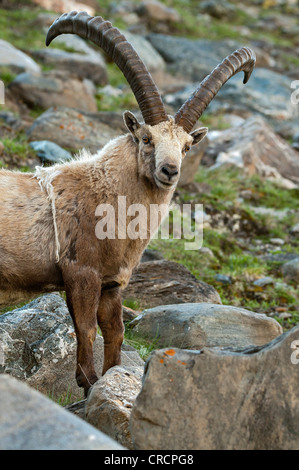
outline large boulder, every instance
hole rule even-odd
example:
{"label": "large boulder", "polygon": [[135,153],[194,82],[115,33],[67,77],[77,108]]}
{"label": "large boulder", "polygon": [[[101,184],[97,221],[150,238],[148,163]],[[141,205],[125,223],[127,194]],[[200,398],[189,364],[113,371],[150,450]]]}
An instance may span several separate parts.
{"label": "large boulder", "polygon": [[159,350],[152,354],[146,366],[142,389],[135,402],[131,416],[131,432],[135,449],[166,450],[258,450],[299,449],[299,354],[298,347],[299,325],[264,346],[238,352],[206,347],[199,351],[172,349]]}
{"label": "large boulder", "polygon": [[0,406],[0,450],[120,450],[124,448],[106,435],[67,411],[25,384],[6,374],[0,374],[0,391],[1,395]]}
{"label": "large boulder", "polygon": [[82,79],[87,78],[97,85],[101,85],[102,86],[108,83],[106,66],[101,54],[94,52],[91,54],[78,53],[74,52],[69,52],[62,50],[52,48],[54,49],[49,49],[34,51],[32,54],[35,59],[44,64],[55,66],[55,70],[63,70],[76,76]]}
{"label": "large boulder", "polygon": [[9,68],[12,72],[16,73],[20,73],[25,72],[38,74],[42,71],[40,67],[33,59],[23,52],[19,50],[5,40],[0,39],[0,71],[2,67]]}
{"label": "large boulder", "polygon": [[97,104],[88,82],[82,81],[71,75],[61,71],[50,71],[39,75],[28,73],[21,74],[16,77],[9,86],[10,89],[14,95],[16,97],[30,106],[37,106],[46,109],[52,106],[64,106],[90,112],[97,112]]}
{"label": "large boulder", "polygon": [[252,346],[259,346],[269,342],[281,334],[283,330],[279,323],[265,315],[252,312],[245,309],[232,306],[203,303],[186,303],[182,304],[158,306],[144,311],[130,323],[141,336],[155,340],[156,345],[162,347],[176,347],[190,349],[200,349],[204,347],[228,347],[236,349]]}
{"label": "large boulder", "polygon": [[103,147],[110,140],[125,132],[122,116],[117,113],[88,113],[65,107],[54,107],[49,109],[35,120],[31,127],[27,130],[29,141],[44,140],[49,140],[65,148],[76,149],[88,148],[91,152],[95,152]]}
{"label": "large boulder", "polygon": [[299,182],[299,153],[293,148],[286,141],[276,134],[273,130],[261,116],[253,116],[238,126],[219,132],[211,133],[209,137],[209,145],[206,151],[210,158],[215,160],[215,164],[213,168],[217,168],[225,164],[232,164],[244,168],[250,175],[257,173],[290,188],[298,186]]}
{"label": "large boulder", "polygon": [[241,46],[237,41],[230,40],[216,41],[205,39],[194,40],[162,34],[150,33],[147,37],[153,46],[161,55],[167,63],[168,70],[177,75],[184,76],[187,81],[194,81],[201,80],[212,71],[215,66],[225,57]]}
{"label": "large boulder", "polygon": [[221,304],[221,300],[219,295],[213,287],[195,278],[186,267],[178,263],[166,260],[155,260],[141,263],[134,271],[127,287],[123,292],[123,299],[136,299],[142,307],[154,307],[160,305],[176,304],[189,302],[205,302]]}

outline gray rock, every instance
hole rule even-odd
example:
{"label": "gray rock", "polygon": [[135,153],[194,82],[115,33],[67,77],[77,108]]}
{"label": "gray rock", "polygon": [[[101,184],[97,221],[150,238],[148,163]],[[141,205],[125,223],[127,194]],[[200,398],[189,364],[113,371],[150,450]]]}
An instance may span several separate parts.
{"label": "gray rock", "polygon": [[140,4],[136,10],[139,15],[146,18],[147,21],[162,22],[175,22],[180,21],[180,16],[176,10],[172,8],[166,7],[163,3],[156,0],[143,0]]}
{"label": "gray rock", "polygon": [[202,13],[209,14],[209,15],[218,19],[229,19],[231,20],[235,18],[236,14],[236,9],[235,5],[234,5],[229,2],[225,1],[226,0],[220,2],[213,0],[205,0],[207,1],[200,2],[199,8]]}
{"label": "gray rock", "polygon": [[36,391],[12,377],[5,374],[0,374],[0,390],[1,394],[0,409],[0,450],[120,450],[124,448],[104,434],[56,404]]}
{"label": "gray rock", "polygon": [[67,52],[59,49],[45,49],[35,51],[31,54],[41,63],[55,66],[55,70],[62,69],[81,79],[87,78],[93,81],[96,85],[100,85],[102,86],[108,83],[106,65],[100,53],[94,52],[91,54]]}
{"label": "gray rock", "polygon": [[145,64],[150,73],[154,73],[158,71],[160,72],[165,70],[166,66],[165,62],[163,58],[160,54],[152,45],[146,38],[140,35],[133,34],[125,30],[124,34],[126,38],[132,45],[138,54]]}
{"label": "gray rock", "polygon": [[293,234],[298,234],[299,232],[299,223],[296,224],[291,228],[290,232]]}
{"label": "gray rock", "polygon": [[232,164],[244,169],[250,174],[256,173],[273,180],[288,188],[295,188],[299,183],[299,164],[298,153],[285,141],[275,133],[262,117],[258,116],[252,116],[239,126],[219,132],[209,139],[211,143],[207,150],[211,156],[214,151],[216,158],[216,164],[209,169],[211,170],[217,168],[223,165]]}
{"label": "gray rock", "polygon": [[29,141],[44,140],[49,140],[65,148],[76,149],[87,148],[93,153],[100,149],[111,139],[125,132],[122,116],[117,113],[92,113],[82,112],[74,109],[62,107],[58,107],[49,109],[35,120],[32,126],[28,129],[27,133]]}
{"label": "gray rock", "polygon": [[299,443],[299,354],[298,347],[299,325],[263,347],[236,352],[222,351],[216,348],[205,348],[200,351],[193,351],[174,349],[159,350],[152,354],[146,366],[142,389],[136,400],[132,411],[130,427],[135,449],[162,450],[261,450],[298,449]]}
{"label": "gray rock", "polygon": [[193,349],[200,349],[206,346],[211,347],[217,346],[235,349],[262,345],[272,340],[282,333],[282,328],[277,321],[262,314],[258,314],[244,309],[225,305],[217,305],[205,303],[186,303],[177,305],[165,305],[146,310],[130,323],[139,334],[145,337],[156,341],[158,347],[175,347]]}
{"label": "gray rock", "polygon": [[219,295],[213,287],[195,278],[186,267],[178,263],[166,260],[155,260],[141,263],[134,271],[127,287],[123,292],[123,299],[136,299],[143,308],[161,305],[177,304],[191,302],[207,302],[221,304],[221,300]]}
{"label": "gray rock", "polygon": [[97,111],[97,106],[96,101],[87,84],[73,76],[67,74],[61,71],[51,71],[37,75],[29,73],[24,73],[17,76],[9,86],[13,94],[30,106],[38,106],[46,109],[52,106],[65,106],[85,111],[93,112]]}
{"label": "gray rock", "polygon": [[[151,33],[147,37],[155,49],[159,52],[166,62],[169,71],[178,75],[182,75],[186,80],[193,81],[201,80],[212,71],[222,59],[235,50],[240,47],[240,44],[232,40],[214,41],[206,39],[195,40],[191,40],[184,38],[160,34]],[[182,101],[181,99],[174,102],[173,105],[177,107],[177,103]],[[187,99],[190,95],[188,87],[188,94]],[[169,104],[173,104],[168,99]],[[194,91],[195,86],[192,87]]]}
{"label": "gray rock", "polygon": [[269,277],[265,277],[255,280],[253,283],[253,285],[259,287],[264,287],[271,284],[274,284],[275,281],[274,280],[272,277],[268,276]]}
{"label": "gray rock", "polygon": [[116,366],[106,371],[108,372],[94,384],[88,396],[85,406],[85,410],[84,419],[90,424],[115,440],[125,447],[131,449],[133,448],[129,427],[129,422],[132,408],[136,398],[141,388],[141,384],[144,367],[126,367]]}
{"label": "gray rock", "polygon": [[282,266],[282,272],[284,279],[289,281],[293,281],[297,284],[299,284],[299,257],[289,261]]}
{"label": "gray rock", "polygon": [[16,73],[20,73],[25,72],[39,74],[41,71],[40,66],[30,57],[26,54],[16,48],[6,41],[1,39],[0,40],[0,68],[2,67],[9,68],[12,72]]}
{"label": "gray rock", "polygon": [[54,362],[64,358],[68,353],[70,349],[75,342],[73,324],[64,300],[57,294],[49,294],[38,298],[30,303],[21,308],[5,313],[0,316],[0,343],[3,358],[0,371],[11,374],[17,378],[25,380],[34,374],[40,368],[43,363]]}
{"label": "gray rock", "polygon": [[73,157],[71,154],[53,142],[48,141],[45,140],[41,141],[34,141],[29,144],[36,152],[38,156],[42,161],[42,162],[46,162],[57,163],[69,160]]}
{"label": "gray rock", "polygon": [[215,280],[221,284],[231,284],[232,282],[232,281],[231,277],[223,274],[217,273],[214,277]]}
{"label": "gray rock", "polygon": [[[9,374],[26,382],[32,387],[47,395],[51,395],[55,399],[69,397],[74,401],[82,398],[83,392],[77,385],[75,378],[77,344],[72,321],[65,302],[59,294],[47,294],[35,300],[22,308],[0,315],[0,372]],[[144,362],[135,350],[129,349],[124,345],[121,356],[123,365],[130,365],[143,366]],[[100,375],[102,369],[104,352],[104,345],[103,338],[97,334],[94,349],[96,369]]]}

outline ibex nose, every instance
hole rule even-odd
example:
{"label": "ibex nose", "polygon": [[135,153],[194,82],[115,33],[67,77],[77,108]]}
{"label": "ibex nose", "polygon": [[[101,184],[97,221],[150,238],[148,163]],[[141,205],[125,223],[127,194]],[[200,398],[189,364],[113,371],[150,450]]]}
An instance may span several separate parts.
{"label": "ibex nose", "polygon": [[169,181],[174,175],[175,177],[178,173],[178,169],[176,165],[170,164],[166,164],[161,168],[161,172],[168,177]]}

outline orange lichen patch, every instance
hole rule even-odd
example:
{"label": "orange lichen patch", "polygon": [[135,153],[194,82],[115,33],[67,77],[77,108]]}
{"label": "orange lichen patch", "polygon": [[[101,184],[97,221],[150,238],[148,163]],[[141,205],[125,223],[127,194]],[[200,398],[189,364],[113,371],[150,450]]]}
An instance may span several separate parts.
{"label": "orange lichen patch", "polygon": [[184,365],[188,364],[187,363],[183,361],[179,360],[177,360],[178,363]]}
{"label": "orange lichen patch", "polygon": [[177,353],[176,352],[174,349],[171,349],[164,351],[164,354],[168,356],[173,356]]}
{"label": "orange lichen patch", "polygon": [[160,359],[160,361],[159,362],[163,364],[164,363],[164,359]]}

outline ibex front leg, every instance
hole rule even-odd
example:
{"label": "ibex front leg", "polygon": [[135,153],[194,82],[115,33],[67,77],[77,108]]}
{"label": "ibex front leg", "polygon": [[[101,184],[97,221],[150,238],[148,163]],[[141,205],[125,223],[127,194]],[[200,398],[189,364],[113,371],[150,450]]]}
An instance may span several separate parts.
{"label": "ibex front leg", "polygon": [[102,374],[104,375],[107,370],[112,367],[121,363],[121,347],[124,335],[124,328],[122,316],[122,305],[120,293],[118,288],[107,289],[102,291],[98,312],[98,322],[102,332],[104,340],[104,358]]}
{"label": "ibex front leg", "polygon": [[76,379],[79,387],[83,387],[86,395],[89,389],[98,379],[94,368],[93,345],[97,331],[97,312],[99,304],[101,284],[97,273],[90,268],[84,267],[74,267],[74,265],[64,273],[64,278],[68,307],[73,320],[74,325],[77,338],[77,358]]}

